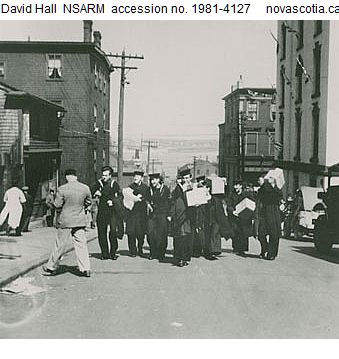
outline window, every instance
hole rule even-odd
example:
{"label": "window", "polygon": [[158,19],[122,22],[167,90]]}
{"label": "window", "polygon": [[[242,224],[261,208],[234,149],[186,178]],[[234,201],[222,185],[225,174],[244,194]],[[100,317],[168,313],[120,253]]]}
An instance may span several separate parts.
{"label": "window", "polygon": [[200,169],[197,169],[197,175],[200,175]]}
{"label": "window", "polygon": [[103,116],[103,125],[104,129],[107,129],[108,131],[108,124],[106,122],[107,118],[106,120],[106,112],[104,109]]}
{"label": "window", "polygon": [[314,21],[314,36],[315,36],[319,35],[322,31],[322,22],[321,20],[318,20]]}
{"label": "window", "polygon": [[105,76],[104,75],[103,86],[103,91],[104,95],[106,95],[106,91],[107,83]]}
{"label": "window", "polygon": [[282,49],[281,59],[285,59],[286,55],[286,47],[287,33],[287,29],[284,21],[281,26],[282,45]]}
{"label": "window", "polygon": [[206,172],[206,176],[209,176],[210,175],[210,171],[207,167]]}
{"label": "window", "polygon": [[248,155],[256,155],[258,152],[258,133],[256,132],[246,132],[245,135],[245,154]]}
{"label": "window", "polygon": [[302,20],[298,21],[298,23],[297,41],[298,41],[297,49],[299,49],[303,47],[304,35],[304,22],[305,21]]}
{"label": "window", "polygon": [[320,90],[321,70],[321,45],[317,42],[314,49],[313,50],[313,93],[312,98],[320,96]]}
{"label": "window", "polygon": [[313,107],[312,114],[313,126],[312,131],[313,153],[311,160],[311,162],[316,163],[320,162],[319,161],[318,157],[319,151],[319,116],[320,110],[317,103]]}
{"label": "window", "polygon": [[303,60],[301,56],[298,56],[298,60],[296,66],[295,77],[296,75],[296,95],[297,97],[295,102],[296,104],[300,104],[302,101],[303,85],[302,80],[303,82],[303,67],[304,65]]}
{"label": "window", "polygon": [[51,79],[61,79],[62,75],[62,66],[61,55],[51,54],[53,55],[48,55],[48,77]]}
{"label": "window", "polygon": [[280,74],[280,108],[283,108],[285,105],[285,76],[284,71],[285,71],[284,67],[281,67]]}
{"label": "window", "polygon": [[278,159],[283,159],[283,153],[284,135],[284,114],[282,113],[280,113],[279,120],[279,140],[282,147],[281,148],[279,151]]}
{"label": "window", "polygon": [[94,68],[95,84],[95,88],[98,88],[98,71],[97,66],[95,63]]}
{"label": "window", "polygon": [[105,164],[106,160],[106,152],[104,148],[102,151],[102,156],[103,164]]}
{"label": "window", "polygon": [[275,133],[274,131],[270,131],[270,137],[268,137],[268,142],[269,140],[268,147],[268,154],[270,155],[274,155],[275,151],[275,142],[274,144]]}
{"label": "window", "polygon": [[245,101],[241,100],[239,102],[239,113],[242,113],[244,110],[244,102]]}
{"label": "window", "polygon": [[295,116],[296,124],[296,154],[294,160],[296,161],[300,161],[301,157],[301,126],[302,114],[300,110],[298,109],[296,112]]}
{"label": "window", "polygon": [[246,119],[256,121],[257,119],[258,108],[258,104],[255,102],[249,102],[247,105],[247,114],[248,118]]}
{"label": "window", "polygon": [[103,84],[103,75],[101,71],[99,71],[99,84],[98,88],[99,86],[99,91],[102,92]]}
{"label": "window", "polygon": [[5,62],[1,61],[0,62],[0,79],[4,79],[5,77]]}
{"label": "window", "polygon": [[97,154],[97,152],[95,148],[93,151],[93,159],[94,171],[96,171]]}
{"label": "window", "polygon": [[270,111],[270,120],[271,122],[275,122],[276,118],[276,106],[275,104],[271,104]]}
{"label": "window", "polygon": [[97,127],[97,105],[94,105],[93,109],[94,125],[94,129],[98,128]]}
{"label": "window", "polygon": [[299,188],[299,176],[296,172],[296,174],[294,174],[293,178],[294,188],[294,192],[296,192]]}

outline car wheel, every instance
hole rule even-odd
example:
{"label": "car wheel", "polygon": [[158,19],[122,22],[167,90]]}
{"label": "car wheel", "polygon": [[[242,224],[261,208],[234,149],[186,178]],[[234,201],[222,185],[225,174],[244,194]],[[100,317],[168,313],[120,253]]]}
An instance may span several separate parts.
{"label": "car wheel", "polygon": [[322,254],[328,254],[330,251],[333,245],[327,228],[327,221],[323,219],[321,219],[316,221],[315,225],[314,234],[314,243],[317,250]]}

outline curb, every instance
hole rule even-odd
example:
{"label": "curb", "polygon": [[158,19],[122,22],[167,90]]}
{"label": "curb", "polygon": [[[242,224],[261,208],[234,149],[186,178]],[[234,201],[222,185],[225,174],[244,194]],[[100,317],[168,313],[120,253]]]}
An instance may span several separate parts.
{"label": "curb", "polygon": [[[11,282],[33,270],[46,263],[47,263],[49,256],[49,252],[48,255],[43,255],[37,259],[31,261],[26,264],[21,266],[22,267],[18,269],[17,273],[10,275],[6,278],[2,280],[0,280],[0,289],[5,286]],[[69,245],[70,246],[66,248],[64,254],[66,254],[74,250],[74,246],[73,245]],[[98,238],[96,233],[94,236],[87,239],[87,243],[88,243]]]}

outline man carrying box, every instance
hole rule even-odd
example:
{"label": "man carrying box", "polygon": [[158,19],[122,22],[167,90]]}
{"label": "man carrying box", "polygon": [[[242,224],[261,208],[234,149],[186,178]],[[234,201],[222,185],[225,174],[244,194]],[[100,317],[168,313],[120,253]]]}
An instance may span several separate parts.
{"label": "man carrying box", "polygon": [[234,214],[237,218],[236,222],[234,238],[232,238],[232,243],[233,251],[238,255],[242,256],[246,256],[245,254],[249,249],[249,237],[253,235],[253,223],[255,204],[254,199],[252,194],[247,192],[243,190],[243,184],[241,180],[236,180],[233,185],[234,191],[231,196],[231,206],[235,209]]}

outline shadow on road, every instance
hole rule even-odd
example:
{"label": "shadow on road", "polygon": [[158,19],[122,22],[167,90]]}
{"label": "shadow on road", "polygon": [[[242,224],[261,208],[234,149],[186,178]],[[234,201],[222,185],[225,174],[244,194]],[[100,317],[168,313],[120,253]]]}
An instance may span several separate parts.
{"label": "shadow on road", "polygon": [[21,255],[8,255],[1,253],[0,254],[0,261],[1,259],[14,260],[18,258],[21,258]]}
{"label": "shadow on road", "polygon": [[291,238],[283,237],[283,239],[288,241],[291,242],[298,242],[302,243],[304,242],[308,243],[313,242],[313,238],[312,237],[304,236],[302,237],[297,238],[299,239]]}
{"label": "shadow on road", "polygon": [[329,254],[327,255],[319,253],[315,247],[307,247],[300,246],[296,247],[293,247],[295,252],[310,256],[316,258],[332,263],[339,264],[339,248],[333,248]]}
{"label": "shadow on road", "polygon": [[52,276],[56,276],[61,275],[66,273],[70,273],[77,276],[80,276],[80,274],[79,270],[77,266],[59,265],[57,269],[57,273]]}

